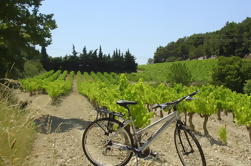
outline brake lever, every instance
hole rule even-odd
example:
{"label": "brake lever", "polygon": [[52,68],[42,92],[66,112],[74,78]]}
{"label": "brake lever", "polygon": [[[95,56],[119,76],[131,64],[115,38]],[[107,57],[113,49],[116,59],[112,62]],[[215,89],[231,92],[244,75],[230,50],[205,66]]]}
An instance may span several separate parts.
{"label": "brake lever", "polygon": [[198,98],[190,97],[189,95],[186,99],[188,101],[190,101],[196,99]]}
{"label": "brake lever", "polygon": [[193,100],[193,97],[189,96],[185,98],[187,99],[185,100],[189,101]]}

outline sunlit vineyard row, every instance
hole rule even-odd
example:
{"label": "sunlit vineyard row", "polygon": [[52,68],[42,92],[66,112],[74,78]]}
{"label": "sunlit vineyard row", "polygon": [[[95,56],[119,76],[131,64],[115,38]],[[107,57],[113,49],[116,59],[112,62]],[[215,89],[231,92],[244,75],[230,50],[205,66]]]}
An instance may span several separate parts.
{"label": "sunlit vineyard row", "polygon": [[71,92],[72,88],[73,81],[74,77],[74,73],[73,71],[69,73],[68,71],[64,71],[63,74],[61,70],[59,70],[55,72],[52,70],[48,72],[47,72],[32,78],[29,78],[21,80],[21,84],[24,90],[30,92],[30,95],[32,95],[36,93],[46,93],[54,100],[58,98],[58,97],[68,93]]}
{"label": "sunlit vineyard row", "polygon": [[[129,82],[125,74],[107,73],[93,73],[95,72],[87,73],[88,72],[83,73],[77,72],[77,84],[79,93],[87,97],[95,107],[105,107],[112,111],[124,113],[127,117],[127,110],[115,103],[120,99],[136,101],[139,104],[130,107],[137,126],[142,127],[150,123],[151,119],[154,115],[153,110],[150,109],[152,104],[169,102],[199,89],[199,91],[194,100],[187,102],[182,102],[179,106],[180,111],[188,115],[189,120],[188,120],[190,128],[194,129],[194,125],[192,119],[195,114],[199,114],[204,120],[203,128],[206,135],[209,134],[207,127],[208,120],[211,115],[216,114],[220,118],[221,111],[226,111],[233,114],[234,120],[240,125],[245,125],[250,133],[251,121],[251,96],[234,92],[221,86],[206,85],[200,86],[192,86],[188,87],[177,84],[171,87],[162,83],[153,86],[149,83],[142,80],[135,82]],[[25,79],[21,81],[23,88],[33,94],[36,92],[46,92],[52,99],[56,99],[60,96],[67,94],[71,91],[74,77],[74,72],[70,72],[70,74],[66,71],[57,70],[56,72],[52,71],[47,72],[33,78]]]}
{"label": "sunlit vineyard row", "polygon": [[[120,112],[127,115],[127,111],[122,107],[118,106],[115,102],[121,99],[136,101],[138,104],[130,107],[137,126],[140,127],[144,126],[150,123],[150,119],[155,115],[150,108],[151,105],[157,103],[165,103],[186,95],[198,89],[199,91],[194,100],[180,103],[179,110],[184,113],[188,114],[190,128],[195,128],[192,120],[193,114],[199,114],[204,120],[203,128],[206,135],[209,134],[207,128],[208,118],[215,113],[220,119],[220,114],[223,110],[233,114],[234,120],[240,125],[245,125],[250,133],[251,119],[251,96],[234,92],[221,86],[206,85],[186,87],[178,84],[172,87],[162,84],[153,86],[150,84],[141,80],[132,84],[126,77],[124,74],[115,76],[109,76],[106,74],[96,73],[90,73],[92,74],[78,72],[77,76],[78,82],[78,92],[85,96],[97,107],[105,107],[110,110]],[[114,82],[112,78],[116,80]]]}

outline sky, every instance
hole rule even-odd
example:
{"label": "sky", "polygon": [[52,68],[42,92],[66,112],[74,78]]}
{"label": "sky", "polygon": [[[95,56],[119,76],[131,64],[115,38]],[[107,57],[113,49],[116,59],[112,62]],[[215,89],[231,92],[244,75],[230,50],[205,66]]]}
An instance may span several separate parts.
{"label": "sky", "polygon": [[71,53],[73,44],[78,52],[82,52],[85,45],[88,51],[96,49],[101,45],[103,52],[107,54],[113,52],[116,48],[124,52],[129,49],[135,57],[138,64],[146,64],[149,58],[153,58],[154,53],[159,46],[166,46],[169,42],[176,41],[177,39],[197,33],[202,33],[216,31],[223,27],[227,21],[232,22],[241,22],[247,17],[251,17],[251,0],[45,0],[42,4],[40,11],[46,14],[53,14],[57,24],[58,28],[52,31],[52,44],[47,47],[47,52],[51,57],[64,56]]}

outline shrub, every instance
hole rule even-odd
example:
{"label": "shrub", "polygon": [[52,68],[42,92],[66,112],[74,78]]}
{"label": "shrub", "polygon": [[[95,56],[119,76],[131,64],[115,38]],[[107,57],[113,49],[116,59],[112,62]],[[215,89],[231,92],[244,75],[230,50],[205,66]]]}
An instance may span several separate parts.
{"label": "shrub", "polygon": [[187,66],[183,63],[175,63],[170,66],[170,71],[168,75],[169,77],[170,82],[173,83],[179,83],[185,85],[186,85],[190,84],[192,80],[192,76],[190,71]]}
{"label": "shrub", "polygon": [[219,57],[217,66],[213,72],[212,77],[213,83],[216,85],[222,85],[230,89],[238,92],[242,92],[244,80],[243,81],[241,69],[243,63],[241,58],[239,57]]}
{"label": "shrub", "polygon": [[247,94],[251,95],[251,80],[247,80],[244,86],[244,92]]}
{"label": "shrub", "polygon": [[34,60],[30,60],[26,62],[25,61],[24,68],[24,77],[32,77],[39,74],[40,73],[46,71],[43,68],[42,64],[38,61]]}

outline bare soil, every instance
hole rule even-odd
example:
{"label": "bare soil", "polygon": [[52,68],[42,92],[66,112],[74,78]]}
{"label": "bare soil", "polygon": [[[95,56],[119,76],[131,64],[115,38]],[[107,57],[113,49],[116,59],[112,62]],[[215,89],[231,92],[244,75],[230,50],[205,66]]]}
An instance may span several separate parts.
{"label": "bare soil", "polygon": [[[17,92],[18,97],[23,101],[27,100],[32,102],[27,107],[33,111],[34,122],[36,123],[38,132],[37,137],[34,143],[32,152],[24,164],[26,166],[87,166],[91,165],[83,153],[81,142],[83,132],[90,122],[96,119],[96,113],[94,109],[87,99],[78,93],[76,89],[76,81],[74,81],[73,92],[67,96],[61,98],[57,104],[52,105],[50,97],[44,94],[41,94],[30,97],[28,93]],[[203,119],[197,115],[192,119],[198,132],[196,135],[202,147],[206,157],[207,165],[212,166],[251,166],[251,146],[246,128],[243,126],[239,126],[232,122],[232,117],[230,114],[227,116],[222,114],[222,120],[218,121],[216,116],[210,116],[208,123],[208,128],[210,136],[204,136],[202,127]],[[177,154],[176,153],[173,136],[174,134],[174,123],[150,146],[152,150],[159,153],[159,158],[140,159],[139,164],[141,166],[177,166],[181,165]],[[219,141],[218,129],[226,125],[227,131],[227,146]],[[136,160],[134,156],[128,165],[133,166]]]}

